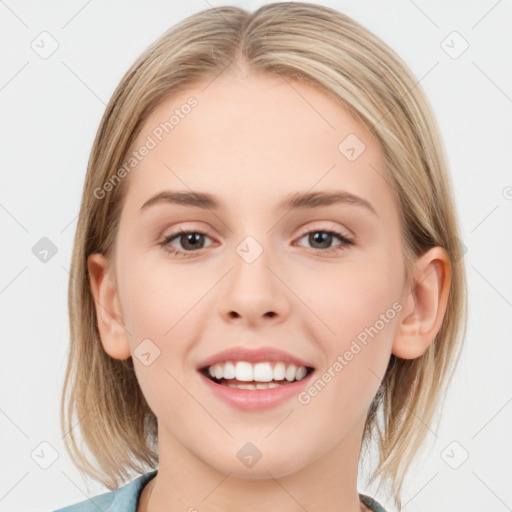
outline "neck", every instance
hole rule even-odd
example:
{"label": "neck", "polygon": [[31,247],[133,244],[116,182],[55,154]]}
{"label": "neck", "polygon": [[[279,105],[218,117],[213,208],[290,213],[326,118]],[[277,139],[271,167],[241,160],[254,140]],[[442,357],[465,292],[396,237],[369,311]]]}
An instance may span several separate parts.
{"label": "neck", "polygon": [[260,464],[260,473],[242,477],[237,474],[238,467],[234,467],[232,471],[222,472],[207,464],[188,450],[163,426],[159,423],[159,466],[157,476],[145,487],[140,499],[138,512],[153,512],[159,510],[211,511],[220,510],[234,512],[242,509],[246,512],[260,512],[264,510],[279,510],[283,512],[302,512],[306,510],[357,512],[368,509],[360,502],[357,487],[357,472],[362,435],[363,423],[356,426],[339,444],[308,465],[292,472],[280,471],[280,467],[272,467],[271,460],[263,467],[264,455],[252,468]]}

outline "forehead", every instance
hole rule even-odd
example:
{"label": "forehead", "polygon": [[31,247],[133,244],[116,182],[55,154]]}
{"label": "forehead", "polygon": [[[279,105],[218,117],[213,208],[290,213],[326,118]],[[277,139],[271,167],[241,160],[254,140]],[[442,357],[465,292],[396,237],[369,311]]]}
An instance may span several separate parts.
{"label": "forehead", "polygon": [[132,147],[136,151],[145,145],[151,147],[130,173],[126,207],[138,208],[152,195],[162,190],[205,191],[224,199],[232,206],[262,206],[261,198],[279,204],[289,192],[342,189],[364,197],[381,208],[392,207],[383,154],[377,142],[358,119],[352,116],[342,104],[319,88],[306,82],[275,76],[251,73],[241,76],[226,76],[204,79],[166,98],[146,120]]}

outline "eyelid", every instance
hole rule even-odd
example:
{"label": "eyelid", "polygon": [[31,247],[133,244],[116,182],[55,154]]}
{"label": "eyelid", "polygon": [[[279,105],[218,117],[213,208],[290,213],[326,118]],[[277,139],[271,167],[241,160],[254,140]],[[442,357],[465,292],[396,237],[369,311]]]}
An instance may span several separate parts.
{"label": "eyelid", "polygon": [[[323,225],[308,225],[301,230],[300,238],[312,231],[335,231],[339,232],[346,238],[355,242],[357,238],[353,231],[344,226],[340,227],[332,221],[311,221],[314,222],[319,222]],[[181,224],[174,228],[170,228],[170,232],[167,234],[164,233],[158,237],[158,240],[168,239],[171,235],[174,237],[181,233],[198,232],[204,234],[210,238],[215,239],[210,228],[198,228],[195,226],[189,226],[186,222],[185,225]]]}
{"label": "eyelid", "polygon": [[354,233],[349,229],[344,226],[340,227],[332,221],[318,221],[322,225],[310,225],[306,226],[302,232],[302,236],[312,231],[334,231],[338,232],[346,238],[355,241],[356,237]]}
{"label": "eyelid", "polygon": [[[170,233],[164,236],[158,243],[164,250],[169,252],[179,258],[193,258],[196,253],[202,254],[202,249],[206,249],[212,245],[216,246],[216,238],[211,235],[209,229],[195,229],[192,227],[184,227],[181,225]],[[341,244],[339,247],[330,248],[326,250],[318,249],[314,250],[327,257],[332,253],[338,254],[340,252],[345,250],[349,247],[356,245],[356,236],[346,235],[343,230],[333,224],[326,225],[324,220],[324,224],[320,226],[312,226],[306,227],[302,230],[302,234],[296,239],[298,242],[310,233],[319,232],[324,232],[329,233],[340,240]],[[178,249],[171,250],[167,247],[172,247],[171,242],[180,238],[181,234],[189,234],[191,233],[198,233],[210,239],[213,243],[196,251],[186,251]]]}

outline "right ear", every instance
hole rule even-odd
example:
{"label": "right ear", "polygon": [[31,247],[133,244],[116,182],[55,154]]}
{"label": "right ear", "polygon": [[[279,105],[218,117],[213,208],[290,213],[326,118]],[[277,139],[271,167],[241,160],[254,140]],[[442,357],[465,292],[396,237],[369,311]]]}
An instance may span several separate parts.
{"label": "right ear", "polygon": [[111,271],[109,263],[106,257],[100,253],[94,253],[88,256],[87,263],[92,295],[94,300],[96,313],[97,323],[102,345],[107,354],[116,359],[128,359],[131,355],[128,334],[124,326],[118,295],[114,280],[110,276]]}

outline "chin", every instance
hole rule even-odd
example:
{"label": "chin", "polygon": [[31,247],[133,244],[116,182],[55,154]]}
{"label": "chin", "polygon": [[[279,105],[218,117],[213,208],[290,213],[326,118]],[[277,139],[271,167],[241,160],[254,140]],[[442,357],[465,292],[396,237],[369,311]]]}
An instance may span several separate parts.
{"label": "chin", "polygon": [[211,466],[218,471],[224,474],[228,474],[232,477],[247,480],[266,480],[270,478],[282,478],[300,471],[302,467],[296,456],[297,452],[300,452],[299,446],[288,454],[281,453],[278,457],[275,453],[269,452],[267,456],[263,452],[260,459],[255,462],[252,466],[245,466],[244,462],[236,456],[234,461],[232,457],[228,457],[220,465],[218,460]]}

